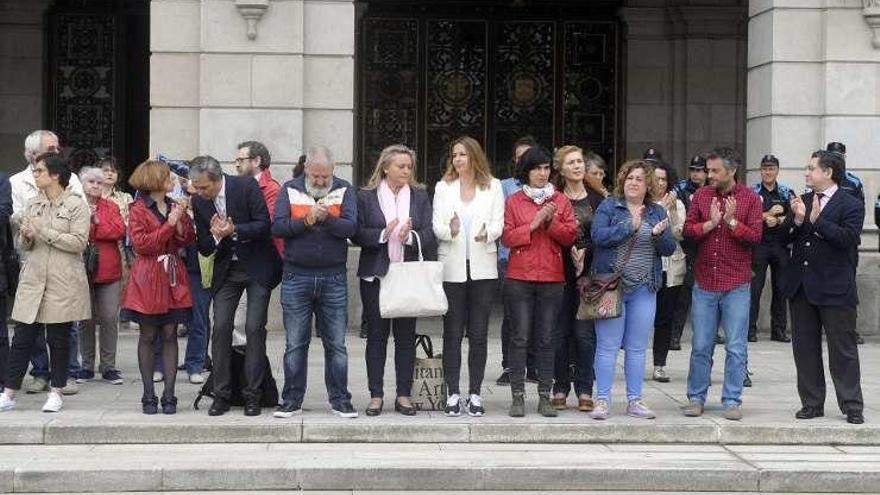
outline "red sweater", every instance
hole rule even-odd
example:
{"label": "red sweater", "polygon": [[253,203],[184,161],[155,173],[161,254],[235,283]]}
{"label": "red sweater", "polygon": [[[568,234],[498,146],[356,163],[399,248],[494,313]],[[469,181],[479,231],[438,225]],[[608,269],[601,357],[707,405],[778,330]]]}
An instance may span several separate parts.
{"label": "red sweater", "polygon": [[529,225],[542,206],[536,204],[520,190],[506,201],[504,227],[502,237],[502,243],[511,249],[506,277],[510,279],[534,282],[565,282],[563,259],[564,251],[573,244],[577,234],[578,225],[570,201],[562,194],[557,192],[549,199],[559,208],[551,221],[532,232]]}

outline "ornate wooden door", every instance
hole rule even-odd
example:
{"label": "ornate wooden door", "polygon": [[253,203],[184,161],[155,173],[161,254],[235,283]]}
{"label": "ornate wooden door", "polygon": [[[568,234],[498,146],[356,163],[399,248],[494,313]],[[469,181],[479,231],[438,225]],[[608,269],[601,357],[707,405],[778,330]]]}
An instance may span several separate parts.
{"label": "ornate wooden door", "polygon": [[592,150],[614,163],[618,132],[617,67],[618,24],[614,21],[589,21],[552,19],[506,19],[489,16],[444,16],[431,11],[417,16],[394,17],[383,11],[381,16],[366,15],[360,20],[358,56],[359,81],[358,98],[357,175],[363,182],[369,175],[383,146],[403,142],[419,151],[419,178],[431,186],[442,174],[450,141],[464,133],[482,142],[498,177],[509,176],[512,143],[521,136],[532,135],[547,148],[573,143]]}

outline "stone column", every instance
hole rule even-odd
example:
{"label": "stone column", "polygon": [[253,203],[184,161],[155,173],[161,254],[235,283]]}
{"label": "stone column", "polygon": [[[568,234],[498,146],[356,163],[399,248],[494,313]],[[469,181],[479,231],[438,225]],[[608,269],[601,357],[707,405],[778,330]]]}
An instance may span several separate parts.
{"label": "stone column", "polygon": [[153,0],[151,4],[151,150],[187,158],[207,152],[231,167],[238,142],[252,139],[264,142],[271,151],[273,175],[283,182],[305,148],[313,144],[325,144],[331,147],[342,166],[338,175],[350,178],[352,162],[354,85],[354,9],[352,0],[270,0],[264,14],[250,24],[237,5],[259,3],[230,0]]}

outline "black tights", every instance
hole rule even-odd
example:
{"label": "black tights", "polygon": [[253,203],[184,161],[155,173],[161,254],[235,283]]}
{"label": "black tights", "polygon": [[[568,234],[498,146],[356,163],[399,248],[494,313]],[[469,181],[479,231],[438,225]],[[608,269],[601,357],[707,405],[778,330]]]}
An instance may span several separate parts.
{"label": "black tights", "polygon": [[161,326],[146,325],[142,324],[140,328],[140,335],[138,345],[138,356],[139,366],[144,388],[144,398],[151,398],[155,396],[155,392],[153,380],[154,364],[154,345],[157,335],[161,335],[162,347],[162,356],[164,380],[163,398],[169,398],[174,396],[177,370],[178,348],[176,328],[176,324],[169,324]]}

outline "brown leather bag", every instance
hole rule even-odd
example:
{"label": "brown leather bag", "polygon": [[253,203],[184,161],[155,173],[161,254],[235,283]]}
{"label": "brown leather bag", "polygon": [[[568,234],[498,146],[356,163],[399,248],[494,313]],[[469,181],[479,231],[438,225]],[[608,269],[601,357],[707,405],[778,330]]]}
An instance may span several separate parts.
{"label": "brown leather bag", "polygon": [[[576,281],[580,296],[580,300],[576,318],[580,320],[587,320],[610,319],[621,317],[623,297],[621,284],[622,272],[616,271],[612,273],[594,274],[582,277]],[[628,264],[635,242],[635,235],[628,247],[623,265]]]}

